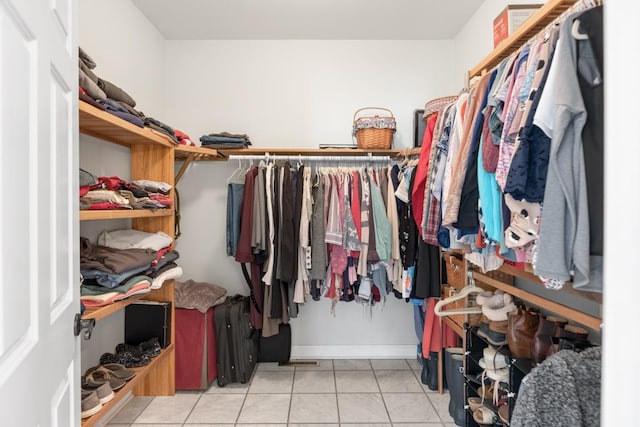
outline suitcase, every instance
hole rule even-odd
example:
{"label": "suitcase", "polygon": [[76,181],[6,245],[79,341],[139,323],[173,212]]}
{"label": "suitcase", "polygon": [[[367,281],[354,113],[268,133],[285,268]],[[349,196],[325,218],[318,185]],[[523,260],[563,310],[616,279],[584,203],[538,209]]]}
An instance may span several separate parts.
{"label": "suitcase", "polygon": [[236,382],[245,383],[250,379],[257,361],[258,332],[251,326],[250,315],[250,303],[249,298],[241,295],[236,295],[229,298],[222,304],[215,307],[214,318],[217,352],[217,357],[218,385],[222,387],[230,383]]}

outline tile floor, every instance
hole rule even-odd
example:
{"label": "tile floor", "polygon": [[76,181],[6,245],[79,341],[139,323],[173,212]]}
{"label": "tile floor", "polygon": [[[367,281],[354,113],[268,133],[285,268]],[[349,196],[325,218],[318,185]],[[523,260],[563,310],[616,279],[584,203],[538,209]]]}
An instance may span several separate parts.
{"label": "tile floor", "polygon": [[419,381],[421,367],[416,360],[375,360],[319,360],[316,366],[279,366],[275,363],[259,363],[249,384],[230,384],[223,388],[218,387],[216,382],[205,392],[178,391],[174,397],[135,397],[110,421],[109,427],[141,426],[152,427],[215,427],[219,426],[274,427],[347,427],[351,426],[392,427],[455,427],[448,413],[449,395],[431,391]]}

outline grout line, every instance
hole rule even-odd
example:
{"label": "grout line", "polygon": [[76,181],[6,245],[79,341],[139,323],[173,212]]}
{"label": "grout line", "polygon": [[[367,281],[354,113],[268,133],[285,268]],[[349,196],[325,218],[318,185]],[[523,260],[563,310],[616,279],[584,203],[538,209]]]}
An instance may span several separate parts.
{"label": "grout line", "polygon": [[204,393],[204,392],[201,391],[199,394],[198,398],[193,405],[191,409],[185,418],[183,422],[183,424],[187,422],[188,419],[199,402],[202,397]]}
{"label": "grout line", "polygon": [[238,424],[239,418],[245,405],[248,394],[254,378],[256,374],[257,370],[258,367],[256,366],[252,373],[248,382],[248,385],[245,392],[244,393],[244,397],[242,403],[238,412],[236,416],[235,421],[233,424],[234,425]]}
{"label": "grout line", "polygon": [[338,425],[342,424],[341,423],[340,409],[338,397],[337,382],[335,367],[333,359],[332,358],[331,363],[333,370],[333,375],[335,391],[336,404],[338,419]]}
{"label": "grout line", "polygon": [[293,400],[293,393],[295,381],[297,371],[298,367],[294,366],[291,386],[290,393],[290,398],[288,411],[287,420],[286,424],[288,425],[290,421],[291,417],[292,406]]}
{"label": "grout line", "polygon": [[384,398],[384,395],[381,389],[376,372],[373,368],[371,361],[368,361],[371,365],[376,383],[377,384],[381,399],[383,404],[390,424],[393,425],[389,411],[386,402]]}

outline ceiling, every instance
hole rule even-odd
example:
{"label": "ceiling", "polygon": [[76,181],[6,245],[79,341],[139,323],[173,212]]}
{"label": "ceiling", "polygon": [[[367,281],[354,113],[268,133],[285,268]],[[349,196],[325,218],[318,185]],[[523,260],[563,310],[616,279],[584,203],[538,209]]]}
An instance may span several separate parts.
{"label": "ceiling", "polygon": [[354,40],[427,40],[452,39],[483,2],[482,0],[131,0],[166,39],[193,40],[220,39],[283,39]]}

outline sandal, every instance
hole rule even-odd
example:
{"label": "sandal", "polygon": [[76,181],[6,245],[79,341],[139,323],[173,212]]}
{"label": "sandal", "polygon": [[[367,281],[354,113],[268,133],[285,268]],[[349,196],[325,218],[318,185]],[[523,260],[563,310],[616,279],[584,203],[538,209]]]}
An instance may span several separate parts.
{"label": "sandal", "polygon": [[469,407],[470,408],[472,413],[479,409],[483,404],[484,400],[480,397],[469,397],[467,400]]}
{"label": "sandal", "polygon": [[496,415],[492,410],[483,405],[480,408],[473,412],[473,418],[478,424],[485,425],[493,425],[494,419]]}

